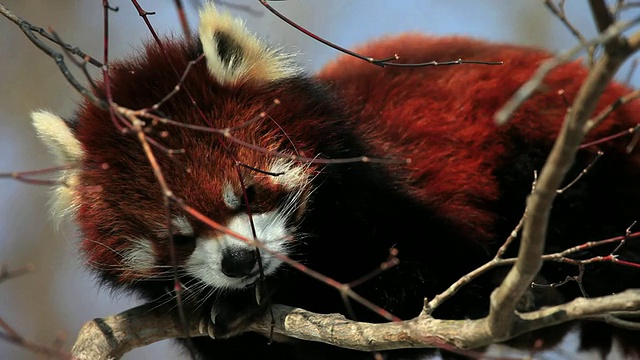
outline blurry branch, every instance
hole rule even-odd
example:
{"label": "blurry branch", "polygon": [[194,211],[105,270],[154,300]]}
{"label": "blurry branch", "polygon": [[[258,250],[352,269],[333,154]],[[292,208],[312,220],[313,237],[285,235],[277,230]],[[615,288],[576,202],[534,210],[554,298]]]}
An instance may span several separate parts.
{"label": "blurry branch", "polygon": [[18,25],[22,31],[32,43],[47,55],[53,59],[63,75],[79,94],[88,99],[94,104],[104,110],[108,109],[108,104],[94,95],[93,93],[77,81],[66,65],[64,56],[59,52],[55,51],[41,40],[36,33],[57,44],[62,46],[68,52],[79,56],[83,59],[98,67],[103,67],[102,63],[85,54],[76,47],[71,46],[65,43],[60,43],[53,34],[48,33],[44,29],[34,26],[11,12],[10,10],[0,3],[0,14]]}
{"label": "blurry branch", "polygon": [[32,271],[34,267],[31,263],[18,268],[10,269],[7,265],[3,264],[0,267],[0,283],[6,280],[21,276]]}
{"label": "blurry branch", "polygon": [[181,25],[183,33],[187,41],[191,41],[192,34],[191,32],[191,28],[188,22],[188,20],[185,12],[184,7],[182,0],[174,0],[174,3],[179,17],[179,21]]}
{"label": "blurry branch", "polygon": [[[53,346],[49,346],[34,342],[25,338],[15,329],[10,325],[0,316],[0,339],[24,348],[32,352],[44,355],[50,358],[61,359],[67,359],[71,360],[76,359],[67,352],[63,351],[55,344]],[[0,267],[0,283],[6,280],[15,278],[27,274],[33,270],[33,265],[28,264],[18,268],[11,269],[3,263]]]}
{"label": "blurry branch", "polygon": [[59,180],[41,179],[37,177],[40,176],[58,172],[64,170],[72,168],[74,166],[71,164],[67,165],[46,168],[44,169],[18,172],[0,173],[0,179],[6,178],[10,178],[24,183],[35,185],[61,185],[66,186],[65,183]]}
{"label": "blurry branch", "polygon": [[27,339],[22,336],[1,318],[0,319],[0,339],[14,344],[24,348],[32,352],[44,355],[56,359],[63,359],[74,360],[77,358],[58,348],[58,346],[49,346],[34,342]]}
{"label": "blurry branch", "polygon": [[624,96],[615,101],[614,103],[610,104],[598,114],[593,118],[588,120],[585,125],[585,132],[588,132],[592,129],[596,127],[603,121],[613,112],[622,105],[632,100],[636,99],[640,97],[640,88],[630,92]]}
{"label": "blurry branch", "polygon": [[[494,116],[495,121],[499,125],[504,125],[523,103],[536,92],[543,83],[544,79],[548,73],[560,65],[573,59],[582,51],[588,47],[606,43],[615,38],[619,37],[622,32],[636,25],[640,22],[640,16],[628,21],[619,21],[614,23],[594,39],[588,41],[543,62],[541,66],[536,71],[527,82],[525,82],[503,106],[498,110]],[[630,53],[627,53],[622,61],[626,60]]]}
{"label": "blurry branch", "polygon": [[547,8],[557,17],[580,43],[583,48],[585,48],[588,54],[588,61],[589,65],[593,65],[594,58],[593,58],[595,50],[595,45],[587,45],[587,41],[583,34],[570,22],[566,15],[565,8],[564,9],[565,2],[561,1],[557,4],[552,0],[545,0],[544,3]]}
{"label": "blurry branch", "polygon": [[25,35],[37,46],[42,49],[42,47],[35,42],[40,40],[38,40],[34,33],[37,33],[48,40],[61,46],[69,53],[84,59],[87,59],[88,62],[97,67],[101,67],[103,65],[99,61],[88,55],[78,48],[62,42],[53,35],[49,33],[41,27],[35,26],[12,13],[2,4],[0,4],[0,13],[8,19],[18,25]]}

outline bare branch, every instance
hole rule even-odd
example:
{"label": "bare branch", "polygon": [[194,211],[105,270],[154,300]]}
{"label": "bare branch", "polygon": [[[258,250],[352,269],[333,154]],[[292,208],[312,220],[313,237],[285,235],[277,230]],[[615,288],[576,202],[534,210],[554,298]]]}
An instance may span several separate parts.
{"label": "bare branch", "polygon": [[[79,93],[101,109],[108,109],[107,103],[97,97],[89,90],[77,81],[71,73],[66,65],[63,55],[43,43],[34,33],[34,29],[39,29],[38,33],[43,35],[48,39],[53,39],[52,41],[56,41],[54,36],[47,33],[41,28],[35,27],[28,22],[10,12],[4,5],[0,4],[0,13],[20,27],[22,31],[32,43],[48,56],[54,60],[62,74],[75,89]],[[63,43],[61,45],[70,52],[77,52],[76,48]],[[92,58],[82,52],[82,57],[93,63]]]}
{"label": "bare branch", "polygon": [[34,266],[32,264],[28,264],[14,269],[10,269],[5,265],[0,266],[0,283],[8,279],[19,277],[34,270]]}
{"label": "bare branch", "polygon": [[494,114],[494,118],[497,124],[504,125],[515,111],[530,97],[535,93],[544,80],[547,74],[558,66],[569,61],[587,47],[607,42],[612,39],[619,36],[623,31],[640,22],[640,16],[628,21],[620,21],[613,24],[597,37],[583,44],[581,44],[571,49],[545,61],[541,65],[531,77],[528,81],[524,83],[504,105]]}
{"label": "bare branch", "polygon": [[184,8],[182,0],[174,0],[174,2],[179,18],[180,22],[185,38],[189,41],[191,40],[192,36],[189,23],[188,22]]}
{"label": "bare branch", "polygon": [[[451,347],[469,349],[485,346],[508,338],[495,338],[487,326],[487,319],[471,320],[441,320],[423,316],[407,321],[377,324],[363,323],[349,320],[338,314],[317,314],[304,310],[276,304],[273,308],[275,321],[274,333],[309,341],[316,341],[351,349],[366,351],[375,351],[408,348],[446,348]],[[164,307],[156,307],[152,304],[146,304],[117,315],[92,321],[85,324],[71,353],[79,359],[103,359],[118,358],[131,349],[165,339],[182,336],[182,326],[178,318]],[[538,329],[580,319],[592,319],[611,322],[604,314],[622,311],[636,311],[640,306],[640,290],[628,290],[615,295],[589,299],[579,298],[565,304],[527,313],[515,314],[515,327],[509,338]],[[266,334],[271,331],[271,319],[267,317],[254,325],[250,330]],[[190,324],[197,324],[200,314],[196,312],[190,312]],[[190,326],[190,336],[203,336],[197,326]]]}
{"label": "bare branch", "polygon": [[595,45],[588,46],[586,38],[584,36],[569,20],[566,15],[564,7],[564,1],[561,1],[559,6],[552,0],[545,0],[544,3],[547,8],[561,21],[578,40],[587,50],[589,63],[591,66],[593,63],[593,57],[595,50]]}

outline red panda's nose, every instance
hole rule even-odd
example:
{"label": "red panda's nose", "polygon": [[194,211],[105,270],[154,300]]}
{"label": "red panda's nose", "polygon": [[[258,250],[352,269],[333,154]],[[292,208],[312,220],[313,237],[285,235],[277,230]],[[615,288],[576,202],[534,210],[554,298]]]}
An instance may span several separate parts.
{"label": "red panda's nose", "polygon": [[221,266],[222,271],[227,277],[238,278],[249,275],[255,266],[256,262],[256,257],[255,250],[249,249],[241,249],[237,250],[228,250],[224,251]]}

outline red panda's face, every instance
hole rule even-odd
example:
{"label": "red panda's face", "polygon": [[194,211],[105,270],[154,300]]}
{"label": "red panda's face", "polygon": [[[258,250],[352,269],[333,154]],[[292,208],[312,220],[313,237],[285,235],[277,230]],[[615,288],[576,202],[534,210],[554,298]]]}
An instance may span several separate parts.
{"label": "red panda's face", "polygon": [[[243,175],[244,191],[238,181],[221,182],[222,186],[216,190],[209,203],[215,203],[216,213],[206,213],[209,217],[221,222],[228,229],[247,238],[254,239],[254,229],[256,238],[270,250],[282,254],[289,254],[295,243],[295,226],[305,208],[309,189],[309,178],[306,169],[297,164],[278,159],[270,159],[271,164],[263,166],[270,174],[254,173],[247,172]],[[235,236],[216,231],[191,220],[189,216],[175,216],[173,220],[174,230],[174,239],[179,238],[178,247],[193,247],[191,253],[185,258],[183,266],[185,273],[214,288],[241,288],[255,283],[260,275],[254,247],[238,240]],[[262,270],[266,276],[274,274],[282,262],[268,252],[260,251]],[[199,203],[202,199],[197,199],[185,194],[184,198],[192,203]],[[237,174],[230,174],[226,179],[237,179]]]}
{"label": "red panda's face", "polygon": [[[65,121],[53,114],[43,111],[33,113],[34,124],[40,136],[62,164],[73,164],[60,178],[66,185],[56,189],[54,212],[57,217],[67,213],[75,218],[84,237],[82,245],[88,264],[122,284],[151,279],[171,279],[173,271],[169,242],[173,239],[179,273],[197,280],[197,284],[185,283],[201,290],[201,284],[220,289],[244,288],[258,280],[259,272],[255,248],[222,231],[213,229],[173,204],[168,213],[160,185],[136,134],[124,136],[116,129],[108,112],[88,103],[77,112],[77,123],[71,129]],[[194,66],[182,84],[183,89],[158,108],[162,116],[187,124],[222,129],[236,127],[233,136],[256,147],[291,155],[316,156],[315,149],[307,144],[315,140],[300,120],[292,120],[301,113],[309,118],[320,117],[327,107],[314,103],[314,92],[302,86],[289,89],[299,71],[286,57],[268,48],[246,30],[238,20],[217,12],[212,5],[207,5],[201,13],[199,35],[205,59]],[[295,228],[304,213],[311,189],[310,182],[318,170],[316,166],[264,154],[225,139],[223,135],[160,124],[149,125],[147,136],[166,149],[180,149],[185,151],[171,156],[154,146],[153,153],[172,193],[186,204],[236,234],[262,242],[271,251],[288,254],[292,251]],[[195,45],[170,40],[165,45],[167,52],[154,44],[138,59],[112,63],[110,69],[111,88],[115,104],[135,110],[153,105],[174,88],[181,72],[197,54]],[[264,274],[270,276],[280,268],[281,261],[264,250],[259,252]],[[273,112],[273,119],[251,120],[278,98],[292,97]],[[198,109],[193,108],[192,99],[198,104]]]}

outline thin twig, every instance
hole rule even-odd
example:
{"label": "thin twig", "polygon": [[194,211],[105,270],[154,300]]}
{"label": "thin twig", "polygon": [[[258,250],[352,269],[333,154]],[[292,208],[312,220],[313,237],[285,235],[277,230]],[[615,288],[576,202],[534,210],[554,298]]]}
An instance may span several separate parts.
{"label": "thin twig", "polygon": [[544,3],[547,8],[561,21],[578,41],[587,49],[589,65],[593,65],[594,58],[595,46],[594,45],[588,46],[587,41],[583,34],[572,24],[566,16],[564,5],[564,0],[558,6],[551,0],[545,0]]}
{"label": "thin twig", "polygon": [[[0,4],[0,13],[20,27],[22,31],[32,43],[48,56],[54,60],[60,71],[68,82],[77,92],[101,109],[105,110],[108,109],[108,103],[94,95],[91,91],[84,87],[73,75],[69,70],[64,60],[64,56],[43,43],[34,33],[34,28],[42,30],[37,32],[40,34],[46,33],[45,31],[32,25],[28,22],[10,12],[4,5]],[[69,51],[74,53],[76,48],[64,43],[60,45],[66,48],[69,47]],[[88,61],[97,66],[88,55],[82,53],[82,57],[88,59]],[[47,34],[47,38],[55,39],[52,35]],[[103,64],[97,63],[101,66]]]}
{"label": "thin twig", "polygon": [[14,269],[10,269],[5,265],[0,265],[0,283],[6,280],[19,277],[34,270],[34,266],[32,264],[28,264]]}
{"label": "thin twig", "polygon": [[174,0],[174,5],[175,3],[177,14],[178,12],[179,19],[185,39],[190,42],[192,37],[192,35],[188,21],[186,15],[182,1],[183,0]]}
{"label": "thin twig", "polygon": [[606,119],[616,110],[621,106],[627,103],[640,97],[640,89],[636,89],[621,97],[617,99],[612,103],[602,110],[596,116],[586,122],[585,127],[585,131],[588,132],[594,128],[598,126]]}
{"label": "thin twig", "polygon": [[297,30],[319,42],[348,55],[381,67],[389,66],[390,67],[414,67],[437,66],[445,66],[467,64],[492,65],[503,65],[502,61],[465,60],[461,59],[440,62],[434,61],[428,61],[420,63],[401,63],[393,62],[400,59],[400,55],[396,54],[382,59],[377,59],[367,56],[365,56],[331,42],[315,34],[296,23],[283,14],[279,12],[269,4],[267,0],[258,0],[264,7],[276,16]]}
{"label": "thin twig", "polygon": [[576,183],[584,176],[585,176],[600,158],[604,153],[602,151],[598,151],[595,158],[570,182],[565,186],[562,188],[556,190],[557,194],[562,194],[570,188]]}
{"label": "thin twig", "polygon": [[0,337],[6,341],[17,345],[30,351],[50,357],[58,359],[73,360],[78,360],[70,354],[55,347],[41,344],[28,340],[21,335],[12,327],[1,318],[0,319]]}

